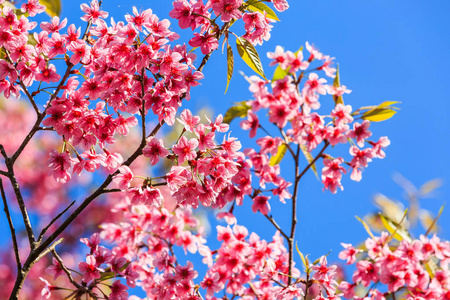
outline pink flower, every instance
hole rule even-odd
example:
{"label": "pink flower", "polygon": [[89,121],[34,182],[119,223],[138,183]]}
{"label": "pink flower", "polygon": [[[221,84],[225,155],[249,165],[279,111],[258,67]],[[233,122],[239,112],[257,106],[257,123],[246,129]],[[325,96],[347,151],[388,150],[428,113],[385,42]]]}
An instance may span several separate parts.
{"label": "pink flower", "polygon": [[289,107],[283,104],[275,104],[270,106],[270,110],[269,112],[270,116],[269,118],[269,122],[276,124],[278,127],[282,128],[286,126],[287,122],[293,118],[296,112],[296,111],[289,109]]}
{"label": "pink flower", "polygon": [[126,290],[128,289],[128,287],[120,282],[120,280],[116,280],[111,286],[111,292],[108,297],[108,299],[113,300],[124,300],[128,299],[128,294]]}
{"label": "pink flower", "polygon": [[256,114],[249,110],[247,113],[247,120],[245,120],[241,121],[240,125],[242,129],[246,130],[250,129],[250,138],[252,138],[256,136],[256,132],[259,126],[259,120]]}
{"label": "pink flower", "polygon": [[99,18],[103,18],[103,19],[108,17],[108,13],[100,10],[99,4],[97,0],[92,0],[89,7],[87,4],[81,4],[80,7],[83,12],[87,14],[80,18],[85,22],[92,21],[93,24],[97,24],[97,22]]}
{"label": "pink flower", "polygon": [[50,299],[51,295],[51,291],[55,289],[49,282],[41,277],[38,278],[45,283],[45,287],[42,289],[41,294],[42,299]]}
{"label": "pink flower", "polygon": [[189,41],[189,45],[193,47],[200,47],[201,52],[206,55],[212,51],[217,49],[219,44],[217,39],[215,36],[208,34],[210,33],[200,34],[195,32],[193,38]]}
{"label": "pink flower", "polygon": [[223,115],[221,114],[219,114],[214,121],[210,121],[208,117],[205,118],[211,123],[207,127],[211,129],[212,132],[216,131],[224,133],[225,132],[229,130],[229,125],[225,123],[223,123]]}
{"label": "pink flower", "polygon": [[322,175],[322,182],[324,185],[324,189],[322,190],[328,189],[334,194],[336,193],[338,188],[339,188],[342,190],[343,190],[343,186],[342,186],[339,178],[331,177]]}
{"label": "pink flower", "polygon": [[289,3],[288,5],[287,0],[272,0],[276,9],[281,12],[287,10],[289,7]]}
{"label": "pink flower", "polygon": [[328,176],[333,178],[340,179],[342,178],[342,173],[346,174],[346,172],[345,168],[340,165],[345,161],[342,157],[338,157],[340,158],[330,159],[323,159],[324,167],[322,170],[322,175],[324,176]]}
{"label": "pink flower", "polygon": [[286,54],[281,46],[276,46],[275,52],[268,52],[267,55],[268,58],[273,60],[274,61],[270,62],[269,66],[273,66],[274,65],[279,64],[282,69],[286,69],[288,66],[287,64],[288,62]]}
{"label": "pink flower", "polygon": [[368,129],[370,125],[370,121],[366,120],[365,119],[361,125],[357,122],[354,123],[353,130],[350,131],[347,135],[347,137],[352,138],[356,138],[358,147],[363,147],[364,145],[364,140],[371,136],[372,134]]}
{"label": "pink flower", "polygon": [[385,158],[385,153],[383,150],[383,148],[385,148],[390,145],[390,141],[387,136],[386,138],[384,135],[384,137],[380,137],[379,141],[375,143],[370,141],[368,142],[373,146],[372,150],[374,155],[374,157],[381,158]]}
{"label": "pink flower", "polygon": [[194,270],[194,267],[192,263],[188,261],[186,266],[184,266],[178,265],[175,270],[175,277],[174,279],[178,281],[187,282],[197,278],[198,274],[198,272]]}
{"label": "pink flower", "polygon": [[324,85],[327,82],[326,79],[320,78],[319,80],[319,76],[315,73],[310,73],[309,77],[308,78],[302,91],[303,94],[307,96],[314,97],[318,94],[325,95],[326,93],[326,89]]}
{"label": "pink flower", "polygon": [[206,132],[206,128],[203,124],[199,124],[195,129],[195,134],[197,135],[198,139],[198,148],[201,150],[209,149],[213,149],[216,145],[214,141],[215,136],[214,132]]}
{"label": "pink flower", "polygon": [[52,82],[56,82],[60,80],[61,76],[56,72],[56,68],[53,64],[49,64],[48,67],[45,67],[41,69],[41,72],[36,75],[35,80],[38,81],[42,81],[48,83]]}
{"label": "pink flower", "polygon": [[309,44],[309,42],[306,42],[306,47],[308,51],[311,55],[308,61],[312,61],[314,59],[322,59],[323,55],[319,50],[312,45]]}
{"label": "pink flower", "polygon": [[361,282],[362,285],[366,287],[369,286],[371,281],[376,282],[378,281],[378,273],[380,269],[378,264],[373,264],[372,262],[363,260],[362,261],[358,261],[356,265],[357,269],[354,273],[352,279],[355,282]]}
{"label": "pink flower", "polygon": [[338,103],[332,111],[331,113],[331,117],[335,118],[335,122],[336,126],[347,124],[352,122],[353,121],[353,117],[351,115],[352,109],[351,105],[344,105],[340,103]]}
{"label": "pink flower", "polygon": [[188,141],[186,137],[182,136],[179,140],[177,144],[173,146],[173,150],[174,154],[178,155],[178,164],[180,165],[186,160],[193,160],[195,159],[197,155],[195,150],[197,147],[199,143],[197,139],[193,138]]}
{"label": "pink flower", "polygon": [[54,263],[45,269],[46,273],[53,275],[53,280],[56,280],[59,276],[64,275],[64,271],[58,261],[54,258],[53,258],[52,262]]}
{"label": "pink flower", "polygon": [[[330,56],[327,55],[322,58],[324,61],[323,65],[318,68],[319,70],[323,70],[328,77],[335,78],[335,76],[336,68],[331,67],[331,66],[333,63],[334,56],[332,59]],[[342,86],[343,89],[345,92],[346,88],[345,86]],[[347,90],[349,94],[352,91],[348,90]],[[336,89],[340,89],[341,87],[340,87]]]}
{"label": "pink flower", "polygon": [[195,127],[199,124],[200,120],[200,117],[198,116],[193,116],[193,115],[189,109],[185,109],[181,114],[180,119],[177,119],[180,123],[184,125],[184,129],[190,132],[193,132]]}
{"label": "pink flower", "polygon": [[50,174],[52,174],[55,180],[62,183],[65,183],[71,179],[71,175],[69,173],[69,169],[70,171],[73,161],[68,152],[60,153],[54,149],[50,153],[50,157],[47,163],[48,167],[51,169]]}
{"label": "pink flower", "polygon": [[83,276],[82,280],[87,283],[95,279],[97,279],[101,277],[100,271],[105,271],[103,270],[104,269],[98,268],[95,257],[92,255],[87,255],[86,260],[86,262],[80,262],[78,266]]}
{"label": "pink flower", "polygon": [[217,292],[221,291],[223,288],[223,282],[222,284],[220,280],[220,276],[218,273],[210,272],[204,277],[204,278],[202,282],[200,284],[203,289],[207,289],[207,294],[208,296],[212,296]]}
{"label": "pink flower", "polygon": [[152,166],[159,162],[159,158],[161,157],[162,158],[167,156],[170,152],[166,149],[165,150],[163,142],[161,139],[157,139],[153,137],[147,141],[147,145],[144,147],[143,151],[143,155],[150,158],[150,162]]}
{"label": "pink flower", "polygon": [[42,22],[40,25],[41,29],[49,33],[53,33],[57,32],[66,26],[67,22],[67,18],[60,22],[60,20],[58,16],[54,16],[49,24],[49,22]]}
{"label": "pink flower", "polygon": [[[299,50],[297,54],[292,53],[291,51],[287,51],[286,54],[287,64],[289,68],[289,72],[291,73],[295,73],[299,70],[305,70],[309,67],[309,62],[307,61],[302,61],[303,59],[303,52]],[[310,79],[311,81],[311,77],[310,75]],[[314,74],[313,72],[311,75]]]}
{"label": "pink flower", "polygon": [[265,137],[257,139],[256,143],[261,147],[260,151],[261,155],[263,153],[270,153],[273,155],[277,154],[278,148],[283,142],[281,138],[279,137],[275,137],[275,138],[268,136]]}
{"label": "pink flower", "polygon": [[213,8],[214,12],[217,16],[221,14],[221,21],[223,22],[227,22],[232,20],[233,19],[238,19],[242,18],[242,13],[239,9],[239,8],[242,4],[243,0],[219,0],[213,3]]}
{"label": "pink flower", "polygon": [[271,197],[263,196],[257,196],[253,198],[253,200],[252,211],[256,213],[258,210],[264,215],[268,215],[268,214],[270,211],[270,206],[268,202],[268,201],[270,198]]}
{"label": "pink flower", "polygon": [[358,249],[356,249],[350,244],[341,243],[341,245],[346,249],[339,253],[339,258],[343,260],[347,260],[347,264],[353,264],[356,260],[356,254],[362,252],[362,250]]}
{"label": "pink flower", "polygon": [[24,13],[28,13],[31,17],[33,17],[37,14],[39,14],[45,11],[46,7],[42,5],[39,4],[39,0],[28,0],[28,2],[27,3],[23,3],[21,7],[21,11]]}
{"label": "pink flower", "polygon": [[127,190],[129,187],[131,182],[134,177],[134,176],[131,170],[128,166],[122,166],[118,169],[120,173],[115,176],[113,180],[114,182],[118,183],[120,189],[123,190]]}
{"label": "pink flower", "polygon": [[191,173],[183,167],[179,166],[173,166],[170,171],[166,176],[167,183],[169,188],[173,191],[177,190],[179,187],[187,183],[187,181],[191,179]]}
{"label": "pink flower", "polygon": [[191,26],[192,22],[193,24],[194,17],[192,14],[192,10],[193,10],[190,4],[185,0],[177,0],[172,3],[174,8],[169,12],[169,16],[173,18],[178,19],[178,24],[181,29],[185,29]]}

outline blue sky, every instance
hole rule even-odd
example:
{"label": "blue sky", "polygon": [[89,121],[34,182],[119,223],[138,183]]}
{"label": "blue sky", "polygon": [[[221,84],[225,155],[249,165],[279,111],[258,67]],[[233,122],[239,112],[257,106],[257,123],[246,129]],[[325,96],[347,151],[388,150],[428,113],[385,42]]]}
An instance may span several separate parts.
{"label": "blue sky", "polygon": [[[322,185],[311,172],[300,183],[299,220],[296,240],[303,253],[311,253],[314,258],[333,250],[329,257],[335,261],[340,250],[340,242],[358,243],[368,236],[354,215],[362,216],[374,210],[371,199],[378,192],[399,200],[403,198],[402,190],[392,179],[394,174],[399,173],[418,186],[433,178],[442,178],[445,184],[438,191],[435,198],[422,200],[421,205],[435,213],[448,198],[450,189],[450,178],[448,157],[449,139],[449,84],[447,72],[450,68],[449,53],[450,1],[386,1],[362,1],[290,0],[290,10],[279,14],[281,21],[274,24],[271,40],[258,48],[267,75],[271,73],[265,53],[274,50],[277,45],[281,45],[287,50],[295,51],[307,41],[314,44],[324,53],[335,57],[340,66],[341,82],[354,92],[345,96],[345,102],[355,107],[377,104],[389,100],[402,102],[400,112],[388,121],[370,125],[375,137],[387,135],[391,141],[385,160],[375,160],[363,174],[363,180],[358,183],[350,181],[348,177],[343,181],[344,191],[333,195],[328,192],[322,192]],[[247,82],[236,71],[230,85],[228,93],[224,95],[226,76],[226,56],[216,51],[204,71],[205,77],[201,86],[193,89],[188,107],[194,112],[208,105],[216,114],[223,113],[234,103],[251,98]],[[171,1],[142,0],[130,1],[111,0],[103,3],[104,10],[109,11],[116,21],[123,20],[124,13],[131,13],[133,5],[140,9],[150,8],[161,18],[167,18],[171,7]],[[267,220],[250,212],[250,204],[236,210],[237,216],[247,221],[243,224],[267,238],[273,236],[273,229]],[[63,1],[62,16],[80,23],[79,1]],[[274,217],[287,229],[288,206],[272,205]],[[450,239],[450,207],[446,207],[439,222],[443,229],[440,236]],[[233,135],[240,137],[247,147],[248,132],[242,132],[236,121],[231,125]],[[242,70],[248,75],[253,75],[251,69],[241,62],[235,53],[235,71]],[[177,30],[182,36],[182,42],[190,34],[190,30]],[[6,226],[3,218],[0,227]],[[282,165],[289,172],[287,164]]]}

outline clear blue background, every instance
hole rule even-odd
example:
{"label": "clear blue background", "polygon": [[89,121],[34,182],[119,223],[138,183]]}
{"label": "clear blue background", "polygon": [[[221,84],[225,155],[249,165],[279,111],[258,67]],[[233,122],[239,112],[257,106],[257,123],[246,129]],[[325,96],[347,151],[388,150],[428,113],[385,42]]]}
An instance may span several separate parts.
{"label": "clear blue background", "polygon": [[[290,0],[290,10],[278,14],[281,21],[274,24],[271,41],[257,47],[268,77],[272,75],[265,53],[274,50],[277,45],[281,45],[287,50],[295,51],[307,41],[314,44],[324,53],[335,57],[340,66],[341,83],[354,91],[345,97],[345,102],[355,107],[377,104],[387,100],[401,101],[401,111],[387,122],[373,123],[371,127],[375,137],[387,135],[391,141],[385,160],[375,160],[363,174],[363,180],[358,183],[349,180],[348,175],[343,181],[345,190],[334,195],[328,192],[322,192],[322,185],[311,172],[300,183],[299,209],[296,241],[303,253],[311,253],[314,258],[333,250],[329,258],[335,261],[340,250],[340,242],[356,243],[365,239],[367,234],[354,216],[362,216],[374,210],[370,197],[379,192],[396,199],[403,199],[402,189],[391,179],[395,173],[400,173],[418,187],[430,179],[438,177],[444,179],[444,186],[439,189],[435,198],[422,200],[421,205],[435,213],[448,197],[450,184],[448,156],[449,140],[449,78],[447,73],[450,68],[449,56],[450,1],[410,1],[302,0]],[[250,76],[254,73],[235,55],[235,72],[228,93],[224,95],[226,76],[226,56],[216,51],[204,70],[205,77],[201,86],[193,89],[191,99],[186,107],[196,111],[207,105],[217,114],[224,113],[235,102],[251,99],[247,82],[236,71],[241,70]],[[110,12],[116,21],[124,19],[124,13],[132,13],[132,4],[139,9],[151,8],[161,18],[167,18],[171,7],[171,1],[142,0],[136,1],[107,1],[103,2],[103,9]],[[248,200],[247,205],[234,211],[242,223],[266,238],[270,238],[275,231],[265,218],[250,212]],[[63,1],[62,17],[81,26],[79,1]],[[275,205],[275,199],[272,212],[283,228],[289,228],[290,206]],[[439,222],[443,229],[440,236],[450,239],[450,208],[445,208]],[[233,134],[241,138],[244,146],[248,146],[248,132],[242,132],[236,121],[231,125]],[[192,31],[177,29],[176,21],[171,20],[173,29],[182,35],[182,41],[186,41]],[[6,232],[6,220],[2,214],[0,226]],[[292,172],[285,163],[284,172]],[[207,240],[216,239],[212,234]]]}

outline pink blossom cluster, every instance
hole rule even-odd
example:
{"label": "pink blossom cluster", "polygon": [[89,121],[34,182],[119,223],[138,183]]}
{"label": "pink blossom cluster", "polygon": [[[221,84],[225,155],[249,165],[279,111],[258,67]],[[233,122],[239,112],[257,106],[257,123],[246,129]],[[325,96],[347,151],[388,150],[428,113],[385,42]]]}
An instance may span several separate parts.
{"label": "pink blossom cluster", "polygon": [[[80,272],[77,272],[81,278],[71,278],[71,283],[75,287],[69,290],[67,286],[61,287],[53,286],[46,279],[40,278],[46,284],[41,293],[43,299],[49,299],[52,295],[52,291],[57,290],[62,288],[67,291],[72,291],[70,295],[80,298],[85,296],[96,297],[108,294],[108,299],[115,300],[123,300],[128,298],[128,287],[136,287],[136,280],[139,275],[134,269],[132,264],[125,257],[110,250],[100,245],[101,241],[99,234],[95,233],[89,239],[83,238],[80,240],[90,248],[90,252],[86,256],[85,261],[79,262],[78,267]],[[53,276],[53,281],[62,276],[68,276],[66,272],[70,272],[62,263],[53,257],[53,264],[46,268],[46,272]],[[121,282],[120,278],[126,278],[126,285]],[[115,281],[111,284],[110,282],[111,278]]]}
{"label": "pink blossom cluster", "polygon": [[[273,241],[269,242],[262,239],[254,232],[250,234],[244,226],[234,225],[234,228],[217,226],[217,239],[222,242],[219,249],[210,253],[208,261],[209,268],[200,285],[206,292],[206,299],[217,299],[214,295],[223,293],[235,295],[244,299],[294,299],[304,294],[300,284],[288,285],[287,281],[289,255],[279,231],[273,237]],[[293,276],[298,277],[301,273],[294,267]],[[215,254],[214,264],[212,258]]]}
{"label": "pink blossom cluster", "polygon": [[[356,264],[356,269],[353,273],[352,279],[354,283],[343,281],[338,285],[345,298],[354,299],[371,299],[384,300],[390,297],[398,297],[409,300],[450,299],[450,242],[442,240],[435,235],[431,238],[421,235],[419,239],[404,239],[398,243],[390,242],[391,236],[384,231],[380,237],[373,237],[366,240],[364,249],[355,248],[350,244],[342,244],[346,249],[339,254],[340,259],[347,260],[347,264]],[[357,296],[355,291],[358,286],[371,287],[365,296]]]}
{"label": "pink blossom cluster", "polygon": [[[313,71],[323,70],[328,77],[334,78],[336,70],[331,67],[332,58],[321,53],[307,42],[306,47],[310,53],[309,59],[304,61],[302,49],[295,53],[284,51],[279,45],[273,53],[268,53],[268,57],[273,59],[272,65],[276,65],[287,73],[284,77],[270,82],[255,76],[250,77],[250,90],[253,94],[254,99],[246,102],[251,107],[248,111],[246,120],[241,122],[241,127],[246,130],[250,130],[250,137],[255,137],[258,130],[261,126],[256,112],[261,109],[268,109],[269,122],[274,123],[285,135],[281,137],[274,137],[268,136],[258,139],[257,143],[263,145],[261,153],[269,152],[274,156],[277,152],[278,146],[282,144],[288,145],[297,144],[304,148],[307,152],[312,153],[320,144],[335,146],[342,143],[351,143],[349,151],[352,158],[350,162],[345,162],[342,157],[334,158],[327,154],[322,154],[324,166],[322,170],[322,181],[326,189],[335,194],[338,188],[343,189],[341,182],[342,177],[347,171],[343,164],[350,166],[352,180],[360,181],[362,177],[361,172],[373,158],[385,158],[383,149],[391,143],[387,137],[382,137],[376,142],[367,139],[373,134],[369,131],[370,121],[354,122],[351,106],[337,103],[331,113],[322,115],[316,112],[320,107],[319,96],[328,94],[337,97],[352,92],[343,86],[328,85],[326,80]],[[315,61],[322,61],[316,69],[309,66]],[[266,156],[261,164],[267,167],[268,158]],[[307,80],[302,85],[301,80],[309,73]],[[271,145],[268,149],[265,145],[266,141]],[[367,142],[370,147],[364,148]],[[353,128],[349,127],[353,121]],[[268,91],[270,85],[272,92]],[[264,182],[261,183],[264,188]]]}
{"label": "pink blossom cluster", "polygon": [[[237,151],[242,147],[240,143],[236,138],[224,136],[223,141],[219,144],[215,141],[217,133],[225,133],[229,128],[228,124],[222,123],[223,118],[221,114],[214,120],[205,125],[200,123],[200,117],[194,115],[187,109],[181,113],[179,121],[184,127],[182,134],[176,143],[171,148],[165,149],[163,140],[152,137],[148,139],[147,144],[143,150],[143,155],[149,158],[152,165],[156,164],[160,158],[166,158],[176,162],[165,175],[158,177],[164,180],[163,182],[156,182],[156,186],[161,185],[167,185],[173,196],[180,205],[198,208],[199,201],[203,206],[223,207],[227,200],[222,195],[233,185],[232,181],[240,172],[239,158],[243,154]],[[163,197],[160,191],[155,187],[152,179],[148,178],[139,186],[130,187],[132,180],[136,178],[130,168],[123,166],[119,168],[119,173],[114,177],[114,181],[118,183],[120,189],[126,191],[133,204],[140,203],[159,206],[163,201]],[[194,136],[188,139],[184,133]]]}
{"label": "pink blossom cluster", "polygon": [[194,254],[209,251],[205,245],[206,241],[203,237],[203,229],[199,224],[199,220],[194,216],[191,208],[179,206],[167,190],[162,190],[166,194],[164,205],[159,207],[140,204],[135,205],[126,200],[117,204],[114,211],[123,214],[124,221],[120,224],[108,223],[102,225],[101,236],[110,242],[114,242],[115,246],[112,250],[116,255],[120,255],[132,261],[133,270],[138,274],[139,284],[150,299],[196,299],[194,280],[197,276],[192,263],[188,262],[185,266],[179,264],[173,251],[175,246],[182,247],[187,252]]}
{"label": "pink blossom cluster", "polygon": [[[270,37],[270,32],[272,27],[271,23],[275,21],[272,17],[268,16],[266,11],[259,11],[251,8],[251,1],[245,2],[242,0],[208,0],[205,5],[202,0],[195,1],[181,0],[177,0],[173,2],[173,10],[168,14],[173,18],[177,19],[179,27],[184,29],[190,27],[192,31],[200,27],[200,33],[195,32],[193,37],[188,43],[193,47],[200,47],[202,53],[207,54],[218,48],[218,34],[221,29],[216,23],[218,18],[226,24],[223,25],[229,27],[237,20],[242,19],[245,24],[246,33],[242,36],[253,44],[262,44],[264,40],[267,41]],[[279,11],[284,11],[289,7],[286,0],[267,1],[273,2],[275,7]]]}
{"label": "pink blossom cluster", "polygon": [[[58,17],[40,24],[41,31],[33,33],[36,45],[29,44],[29,31],[37,26],[37,22],[31,22],[22,14],[19,19],[12,9],[4,6],[0,20],[0,45],[6,50],[6,59],[0,60],[0,90],[7,98],[12,94],[18,97],[21,89],[29,96],[34,96],[54,87],[43,84],[33,92],[27,90],[36,81],[49,84],[60,81],[62,70],[57,70],[55,65],[51,63],[54,59],[70,55],[66,60],[67,73],[60,85],[64,93],[52,99],[45,109],[47,117],[42,124],[55,130],[64,140],[63,151],[51,151],[49,163],[50,172],[57,181],[66,182],[71,179],[71,173],[80,174],[83,170],[91,172],[103,167],[110,171],[114,171],[124,162],[120,153],[112,153],[106,149],[107,145],[115,143],[115,135],[127,135],[130,127],[136,126],[138,122],[134,114],[146,114],[151,110],[160,120],[172,125],[175,121],[175,115],[183,98],[189,99],[190,87],[200,84],[196,81],[204,77],[201,72],[195,71],[193,65],[195,54],[188,54],[185,44],[171,47],[168,43],[178,36],[169,30],[170,22],[166,20],[161,20],[149,9],[141,13],[133,8],[134,15],[126,15],[127,22],[113,22],[110,27],[103,19],[108,14],[101,11],[96,0],[93,0],[90,6],[82,3],[81,8],[87,14],[81,18],[92,25],[84,36],[80,36],[81,29],[72,24],[68,26],[66,34],[61,32],[67,25],[67,19],[60,21]],[[79,70],[68,71],[79,64]],[[35,2],[29,1],[27,10]],[[84,81],[80,82],[77,75],[83,77]],[[78,153],[79,148],[84,152]]]}

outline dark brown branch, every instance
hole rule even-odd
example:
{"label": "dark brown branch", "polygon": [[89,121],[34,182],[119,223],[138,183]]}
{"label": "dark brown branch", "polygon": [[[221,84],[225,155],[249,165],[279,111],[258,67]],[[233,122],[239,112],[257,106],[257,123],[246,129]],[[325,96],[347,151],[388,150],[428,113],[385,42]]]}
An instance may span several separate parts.
{"label": "dark brown branch", "polygon": [[33,231],[27,209],[25,205],[24,199],[23,199],[20,187],[15,176],[13,167],[10,163],[10,159],[9,161],[8,159],[6,163],[8,168],[9,174],[8,178],[9,178],[11,185],[13,189],[21,212],[25,227],[30,246],[31,249],[34,249],[36,245],[35,244],[35,239]]}
{"label": "dark brown branch", "polygon": [[274,226],[283,236],[287,241],[288,243],[289,241],[289,237],[281,228],[273,218],[274,217],[270,216],[264,215]]}
{"label": "dark brown branch", "polygon": [[46,116],[47,110],[51,107],[51,103],[57,96],[65,82],[68,78],[70,75],[71,70],[73,66],[74,65],[69,62],[68,61],[68,66],[65,73],[57,87],[55,91],[50,98],[49,102],[47,106],[43,112],[39,115],[33,127],[22,143],[13,155],[11,156],[10,161],[11,165],[13,165],[17,159],[29,142],[33,137],[37,131],[39,131],[40,126],[39,126],[42,121]]}
{"label": "dark brown branch", "polygon": [[55,250],[53,249],[51,252],[52,254],[59,264],[61,268],[66,274],[70,282],[78,289],[82,288],[82,286],[77,283],[73,278],[71,273],[64,264],[62,260]]}
{"label": "dark brown branch", "polygon": [[[294,158],[296,162],[295,173],[295,178],[293,191],[292,202],[292,217],[291,230],[290,237],[288,241],[289,255],[289,276],[292,276],[292,269],[294,261],[293,257],[294,243],[295,234],[297,221],[297,203],[298,187],[300,180],[303,176],[311,167],[322,155],[325,150],[329,145],[329,141],[325,141],[324,147],[321,150],[309,164],[305,167],[303,171],[299,174],[299,164],[300,144],[297,148],[297,152]],[[292,277],[288,277],[288,285],[290,285],[292,281]]]}
{"label": "dark brown branch", "polygon": [[17,273],[17,277],[13,289],[9,298],[9,300],[17,300],[25,279],[33,265],[37,262],[43,257],[50,252],[55,249],[56,246],[65,240],[62,238],[55,242],[49,247],[43,251],[39,254],[36,254],[36,250],[32,250],[26,261],[23,266],[20,272]]}
{"label": "dark brown branch", "polygon": [[42,241],[43,237],[49,228],[64,214],[74,205],[76,201],[72,201],[69,206],[64,209],[64,210],[51,220],[51,221],[47,226],[43,228],[38,238],[37,242],[39,243]]}
{"label": "dark brown branch", "polygon": [[13,65],[17,73],[17,75],[19,79],[19,85],[20,85],[27,96],[35,111],[37,116],[41,115],[40,114],[40,112],[34,100],[32,95],[29,92],[27,88],[23,82],[20,78],[20,73],[17,69],[12,60],[10,56],[9,51],[5,49],[5,52],[7,61]]}
{"label": "dark brown branch", "polygon": [[322,149],[319,153],[305,168],[299,176],[299,179],[303,178],[302,177],[311,167],[322,155],[323,153],[329,145],[329,142],[327,141],[325,141],[324,147]]}
{"label": "dark brown branch", "polygon": [[298,145],[296,154],[294,158],[295,162],[296,162],[295,167],[295,177],[292,200],[292,205],[291,230],[290,235],[288,240],[289,260],[289,268],[288,285],[290,285],[292,281],[292,270],[294,262],[293,255],[294,242],[297,220],[297,195],[300,178],[298,175],[299,173],[299,165],[298,160],[299,162],[300,145]]}
{"label": "dark brown branch", "polygon": [[12,238],[14,252],[17,265],[17,272],[20,272],[22,267],[20,258],[18,245],[14,226],[9,210],[6,197],[5,191],[4,191],[2,179],[0,177],[0,188],[1,196],[3,200],[4,207],[4,211],[6,215],[9,225]]}
{"label": "dark brown branch", "polygon": [[0,175],[2,175],[8,177],[9,175],[9,173],[5,171],[1,170],[0,171]]}

